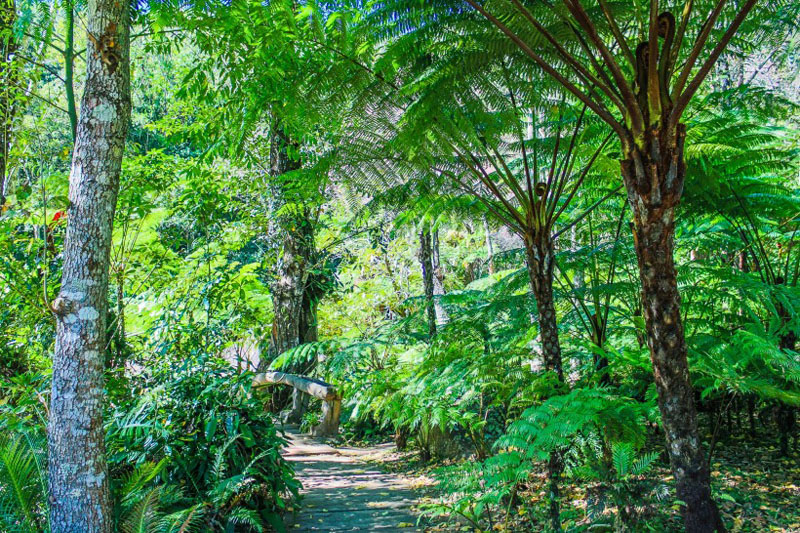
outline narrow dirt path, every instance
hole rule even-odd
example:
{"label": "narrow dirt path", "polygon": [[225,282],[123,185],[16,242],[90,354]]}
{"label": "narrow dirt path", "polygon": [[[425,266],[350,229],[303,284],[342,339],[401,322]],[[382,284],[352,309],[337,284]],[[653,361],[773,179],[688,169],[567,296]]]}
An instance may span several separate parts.
{"label": "narrow dirt path", "polygon": [[299,512],[288,520],[288,530],[298,532],[388,531],[409,532],[424,530],[416,526],[417,517],[411,507],[418,501],[414,493],[401,478],[367,463],[364,458],[391,450],[391,444],[363,449],[355,448],[335,448],[289,429],[290,445],[282,452],[286,459],[294,463],[297,475],[303,486],[301,508]]}

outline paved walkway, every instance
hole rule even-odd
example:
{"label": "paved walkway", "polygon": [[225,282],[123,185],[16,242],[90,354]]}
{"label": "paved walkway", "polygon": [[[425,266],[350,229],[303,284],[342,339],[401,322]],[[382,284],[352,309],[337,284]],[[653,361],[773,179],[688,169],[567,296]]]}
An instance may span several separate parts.
{"label": "paved walkway", "polygon": [[404,532],[424,531],[416,526],[417,517],[411,508],[416,502],[416,496],[402,479],[365,462],[365,458],[390,451],[393,446],[385,445],[363,449],[355,448],[334,448],[308,436],[289,430],[290,444],[284,451],[284,458],[294,463],[297,475],[303,486],[301,508],[297,515],[287,520],[289,532],[391,531]]}

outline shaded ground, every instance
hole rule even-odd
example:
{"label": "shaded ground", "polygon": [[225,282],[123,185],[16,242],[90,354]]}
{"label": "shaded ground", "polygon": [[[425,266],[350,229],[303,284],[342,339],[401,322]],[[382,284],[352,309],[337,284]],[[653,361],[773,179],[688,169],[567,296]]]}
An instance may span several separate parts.
{"label": "shaded ground", "polygon": [[416,526],[417,518],[413,508],[418,498],[403,478],[396,474],[388,473],[373,464],[376,457],[391,452],[392,445],[381,445],[368,448],[335,448],[298,432],[289,430],[290,443],[282,455],[294,464],[297,476],[303,486],[301,508],[296,515],[287,521],[290,531],[308,532],[369,531],[424,531]]}

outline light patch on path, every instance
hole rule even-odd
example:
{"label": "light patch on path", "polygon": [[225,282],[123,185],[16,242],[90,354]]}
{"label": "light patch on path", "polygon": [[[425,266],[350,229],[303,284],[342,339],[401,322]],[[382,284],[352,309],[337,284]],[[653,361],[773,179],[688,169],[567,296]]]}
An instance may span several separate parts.
{"label": "light patch on path", "polygon": [[310,437],[293,431],[288,431],[290,442],[282,455],[294,464],[297,476],[303,486],[301,508],[295,516],[288,519],[288,530],[294,532],[344,532],[348,531],[409,532],[422,532],[422,528],[416,526],[417,516],[412,508],[418,501],[408,482],[396,475],[384,472],[366,461],[388,453],[393,447],[389,445],[361,449],[355,448],[334,448]]}

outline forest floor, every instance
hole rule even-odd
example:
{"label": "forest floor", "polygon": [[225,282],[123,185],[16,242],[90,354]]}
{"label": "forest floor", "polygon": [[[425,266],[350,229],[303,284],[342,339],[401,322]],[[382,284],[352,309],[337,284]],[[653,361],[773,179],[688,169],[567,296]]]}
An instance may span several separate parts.
{"label": "forest floor", "polygon": [[299,511],[287,520],[290,531],[307,532],[368,531],[424,531],[417,524],[417,514],[414,509],[418,502],[418,496],[412,488],[410,480],[396,473],[389,473],[380,466],[382,458],[392,453],[394,447],[389,443],[364,448],[334,447],[291,429],[287,431],[290,441],[282,455],[294,464],[297,476],[302,484],[302,498]]}
{"label": "forest floor", "polygon": [[[711,465],[714,495],[719,503],[725,521],[732,533],[800,533],[800,449],[794,448],[792,457],[782,457],[777,453],[777,435],[766,432],[756,438],[729,438],[718,444]],[[664,499],[654,496],[653,492],[664,493],[656,487],[672,488],[673,480],[668,464],[659,462],[639,488],[650,487],[641,494],[636,490],[629,496],[636,502],[641,521],[631,529],[637,531],[680,531],[682,527],[674,493],[670,490]],[[441,463],[421,461],[415,451],[393,452],[389,455],[383,455],[381,464],[390,471],[398,473],[414,481],[412,485],[425,495],[420,501],[428,504],[448,499],[447,495],[437,494],[434,480],[440,476],[436,473],[443,465],[458,463],[458,459]],[[569,478],[563,486],[562,518],[566,529],[582,531],[589,529],[605,530],[590,519],[588,504],[596,485]],[[544,475],[539,475],[531,479],[521,496],[543,517],[546,510],[546,485]],[[429,532],[475,531],[461,523],[457,528],[453,523],[453,516],[437,515],[429,504],[428,509]],[[493,531],[514,532],[544,531],[544,524],[530,525],[521,512],[503,526],[496,525]],[[661,444],[659,436],[649,445],[649,449],[660,449]],[[611,522],[601,518],[597,522]]]}
{"label": "forest floor", "polygon": [[[303,484],[301,509],[289,522],[289,531],[316,532],[331,531],[475,531],[458,520],[434,513],[417,525],[420,507],[429,506],[441,498],[434,487],[435,472],[444,464],[420,461],[415,451],[398,452],[392,443],[380,444],[361,442],[356,446],[330,445],[290,430],[290,443],[283,455],[294,463],[298,477]],[[800,462],[797,457],[785,458],[778,456],[774,436],[768,434],[759,439],[730,439],[718,444],[712,463],[714,491],[730,530],[737,533],[775,532],[800,533]],[[681,530],[678,507],[669,504],[675,494],[668,495],[664,500],[644,496],[640,526],[662,531]],[[589,527],[587,503],[591,486],[573,481],[565,487],[563,517],[569,528],[585,529]],[[525,495],[534,506],[545,507],[544,479],[531,481]],[[664,463],[656,467],[645,485],[672,486],[672,476]],[[521,524],[521,514],[504,527],[494,527],[498,531],[539,531],[536,527]]]}

